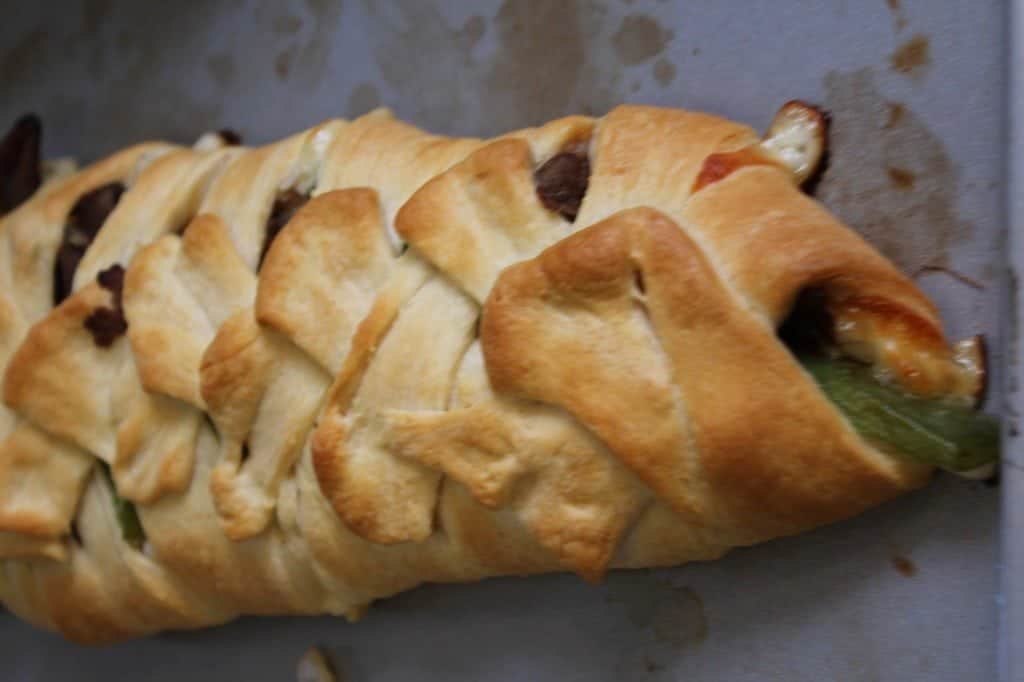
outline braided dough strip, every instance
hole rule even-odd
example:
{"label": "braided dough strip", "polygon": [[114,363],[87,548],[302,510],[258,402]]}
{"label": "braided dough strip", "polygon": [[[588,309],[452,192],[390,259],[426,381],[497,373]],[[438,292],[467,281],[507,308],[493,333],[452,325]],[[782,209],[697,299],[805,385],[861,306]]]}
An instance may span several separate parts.
{"label": "braided dough strip", "polygon": [[[214,623],[225,620],[216,584],[222,572],[233,585],[244,585],[245,562],[231,562],[239,554],[227,539],[207,544],[205,552],[184,554],[172,551],[184,565],[169,564],[177,571],[166,571],[163,563],[151,559],[169,546],[180,549],[190,542],[187,532],[210,530],[203,523],[192,523],[183,533],[180,524],[198,509],[200,518],[215,519],[206,494],[191,498],[171,497],[167,505],[158,504],[169,494],[176,493],[204,471],[195,461],[214,452],[216,446],[208,426],[204,432],[202,414],[172,396],[143,392],[125,340],[120,339],[110,348],[82,347],[93,357],[81,366],[95,369],[110,365],[97,381],[116,385],[110,400],[115,409],[108,423],[117,434],[117,452],[112,465],[121,493],[148,504],[146,526],[160,528],[159,537],[167,543],[146,546],[144,555],[120,542],[93,547],[82,528],[78,529],[83,542],[73,547],[73,556],[86,556],[105,572],[116,571],[119,562],[131,568],[120,583],[99,583],[95,587],[106,595],[82,594],[85,600],[130,598],[136,602],[152,591],[152,571],[142,572],[132,562],[156,568],[158,593],[179,589],[182,575],[191,579],[184,583],[201,586],[199,590],[180,589],[192,611],[190,621]],[[262,149],[234,156],[212,181],[202,183],[201,217],[186,228],[181,239],[185,255],[195,257],[192,285],[197,298],[209,303],[204,313],[210,339],[224,315],[251,302],[256,286],[245,257],[255,265],[260,246],[238,250],[231,240],[261,234],[274,197],[280,188],[307,185],[338,123],[330,123]],[[253,547],[242,550],[275,579],[280,596],[255,600],[248,610],[280,611],[310,608],[301,596],[309,561],[293,560],[287,543],[277,540],[269,548]],[[164,341],[155,347],[179,352],[173,359],[187,363],[187,346],[176,343],[203,328],[173,327],[165,339],[142,315],[142,341]],[[82,630],[113,631],[123,626],[108,610]],[[166,375],[150,372],[141,375],[159,386]],[[155,244],[157,248],[179,239],[170,234]],[[142,262],[154,267],[155,254],[145,252]],[[203,346],[199,347],[192,364],[198,372]],[[128,294],[139,279],[128,277]],[[103,486],[95,475],[89,490]],[[159,601],[152,608],[162,612],[168,607]],[[175,608],[163,618],[169,620],[181,609]],[[211,285],[222,285],[223,292],[211,291]],[[177,297],[176,303],[184,303],[192,297]],[[126,245],[114,241],[123,253]],[[99,552],[114,547],[118,552]],[[225,265],[223,257],[234,258]],[[67,587],[77,591],[77,583]]]}
{"label": "braided dough strip", "polygon": [[[431,137],[378,111],[351,123],[332,121],[259,151],[174,152],[133,184],[78,266],[73,296],[50,312],[38,294],[3,301],[21,331],[11,335],[5,393],[17,442],[0,450],[0,493],[6,468],[33,485],[34,495],[0,494],[0,599],[24,618],[88,643],[222,622],[242,613],[342,613],[354,619],[370,602],[426,581],[455,581],[568,569],[595,580],[611,567],[659,566],[717,557],[728,549],[844,518],[925,481],[927,469],[882,455],[861,440],[782,346],[774,331],[803,289],[822,288],[833,314],[848,322],[850,351],[885,366],[922,393],[950,391],[957,374],[933,307],[905,276],[795,187],[810,172],[788,138],[761,139],[749,128],[699,113],[621,106],[600,120],[573,117],[485,142]],[[587,160],[589,184],[578,211],[551,208],[534,184],[541,167],[567,153]],[[121,305],[116,291],[93,280],[113,262],[129,263],[122,297],[128,335],[100,348],[83,326],[96,309]],[[119,495],[135,500],[149,541],[137,548],[121,538],[108,488],[91,463],[95,457],[111,463]],[[0,235],[8,264],[26,257],[14,235],[31,233],[33,200],[4,220]],[[276,235],[265,230],[285,190],[313,196]],[[46,219],[60,227],[77,193]],[[52,265],[53,239],[38,250]],[[26,504],[41,518],[23,522]]]}
{"label": "braided dough strip", "polygon": [[[49,312],[52,304],[53,274],[57,248],[67,217],[78,198],[91,190],[114,181],[130,184],[149,163],[170,151],[171,147],[158,143],[147,143],[124,150],[80,172],[49,181],[27,202],[3,219],[0,236],[0,360],[6,368],[32,325]],[[5,404],[0,407],[0,503],[0,556],[26,556],[39,555],[61,560],[67,554],[62,538],[67,536],[87,476],[93,465],[93,459],[69,443],[56,441],[20,417]]]}

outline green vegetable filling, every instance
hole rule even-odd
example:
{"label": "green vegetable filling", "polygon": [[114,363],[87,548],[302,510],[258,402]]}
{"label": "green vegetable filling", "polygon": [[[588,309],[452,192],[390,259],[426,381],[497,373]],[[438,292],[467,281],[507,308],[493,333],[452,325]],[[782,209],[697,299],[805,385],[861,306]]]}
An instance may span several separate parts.
{"label": "green vegetable filling", "polygon": [[939,400],[919,398],[878,381],[868,366],[846,359],[835,359],[814,355],[798,355],[799,361],[814,378],[824,393],[844,414],[858,432],[868,440],[881,446],[885,451],[903,455],[954,472],[966,472],[994,462],[999,458],[1000,424],[995,418],[967,407],[955,405]]}
{"label": "green vegetable filling", "polygon": [[123,540],[137,549],[141,549],[146,537],[134,504],[120,496],[116,489],[109,466],[105,462],[101,462],[101,470],[110,492],[116,518],[121,529],[121,533]]}

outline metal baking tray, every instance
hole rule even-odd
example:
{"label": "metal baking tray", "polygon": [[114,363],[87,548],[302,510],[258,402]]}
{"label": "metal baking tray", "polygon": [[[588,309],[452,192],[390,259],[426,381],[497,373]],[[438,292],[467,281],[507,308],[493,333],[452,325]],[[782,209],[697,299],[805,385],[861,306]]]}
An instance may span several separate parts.
{"label": "metal baking tray", "polygon": [[[833,112],[831,165],[818,190],[819,198],[912,274],[938,303],[954,338],[984,331],[992,347],[990,410],[1004,405],[1004,361],[1020,355],[1002,312],[1010,305],[1005,253],[1006,6],[993,0],[854,0],[667,3],[660,0],[525,0],[369,2],[320,0],[151,3],[99,0],[88,2],[10,4],[0,25],[0,124],[33,109],[44,119],[46,152],[92,159],[138,139],[160,137],[186,142],[203,130],[230,125],[252,143],[267,141],[328,117],[356,115],[381,103],[426,129],[449,134],[488,135],[573,112],[601,113],[623,100],[702,109],[764,127],[784,100],[798,98],[821,103]],[[1024,679],[1024,663],[1011,644],[1024,625],[1024,551],[1014,540],[1024,529],[1024,473],[1008,465],[1001,490],[941,475],[928,487],[848,522],[730,554],[721,561],[666,570],[617,573],[595,588],[570,575],[492,580],[465,586],[427,586],[381,603],[357,626],[332,618],[247,619],[208,631],[169,634],[106,649],[80,648],[0,614],[0,678],[7,680],[289,680],[304,649],[319,643],[351,680],[691,680],[952,680]],[[1005,546],[1000,610],[1000,526]],[[1024,199],[1014,199],[1012,216],[1024,219]],[[1024,267],[1020,240],[1011,250],[1017,267]],[[996,656],[1000,612],[1005,643]],[[1000,495],[1006,498],[1005,523],[1000,522]],[[1024,120],[1019,87],[1016,120]],[[1024,463],[1018,447],[1007,458]],[[1014,160],[1024,159],[1017,136]]]}

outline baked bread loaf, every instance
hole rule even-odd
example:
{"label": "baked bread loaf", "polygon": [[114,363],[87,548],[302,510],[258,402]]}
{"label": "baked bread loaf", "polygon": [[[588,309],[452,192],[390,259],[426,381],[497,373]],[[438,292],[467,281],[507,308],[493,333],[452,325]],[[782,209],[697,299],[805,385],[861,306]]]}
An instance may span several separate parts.
{"label": "baked bread loaf", "polygon": [[332,120],[265,148],[247,149],[210,136],[193,149],[146,142],[43,187],[0,223],[0,360],[5,368],[0,416],[0,600],[22,618],[81,642],[104,643],[167,629],[209,626],[246,614],[335,613],[357,618],[370,602],[420,584],[569,570],[596,581],[609,569],[681,564],[842,519],[924,483],[931,467],[884,451],[860,435],[805,371],[776,332],[803,294],[818,296],[844,352],[876,366],[913,393],[930,396],[970,395],[978,383],[944,338],[935,308],[907,277],[799,189],[822,157],[825,120],[813,107],[790,102],[763,139],[747,126],[689,111],[623,105],[600,119],[570,117],[487,141],[430,136],[379,110],[351,122]]}

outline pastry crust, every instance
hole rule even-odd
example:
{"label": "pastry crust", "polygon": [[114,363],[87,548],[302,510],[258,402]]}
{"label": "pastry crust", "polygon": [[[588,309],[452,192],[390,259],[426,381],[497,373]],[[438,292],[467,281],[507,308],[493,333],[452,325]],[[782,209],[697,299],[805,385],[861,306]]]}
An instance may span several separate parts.
{"label": "pastry crust", "polygon": [[[611,568],[661,566],[715,558],[730,549],[842,519],[926,482],[927,468],[882,454],[861,439],[777,338],[776,329],[803,290],[822,289],[833,314],[848,323],[847,347],[924,393],[950,393],[963,384],[933,305],[904,275],[798,188],[820,157],[823,119],[808,107],[790,103],[764,141],[750,128],[702,113],[622,106],[600,119],[570,117],[486,141],[435,137],[377,111],[351,122],[332,120],[262,149],[141,145],[50,185],[0,223],[0,358],[5,364],[0,440],[0,599],[20,616],[79,641],[97,644],[169,629],[214,625],[243,614],[334,613],[357,619],[369,603],[419,584],[568,570],[595,581]],[[84,193],[114,180],[129,187],[78,264],[71,296],[52,307],[54,258],[71,208]],[[147,539],[140,545],[124,539],[100,460],[111,468],[117,496],[134,502]],[[588,171],[544,193],[537,184]],[[114,320],[100,335],[96,315]]]}

